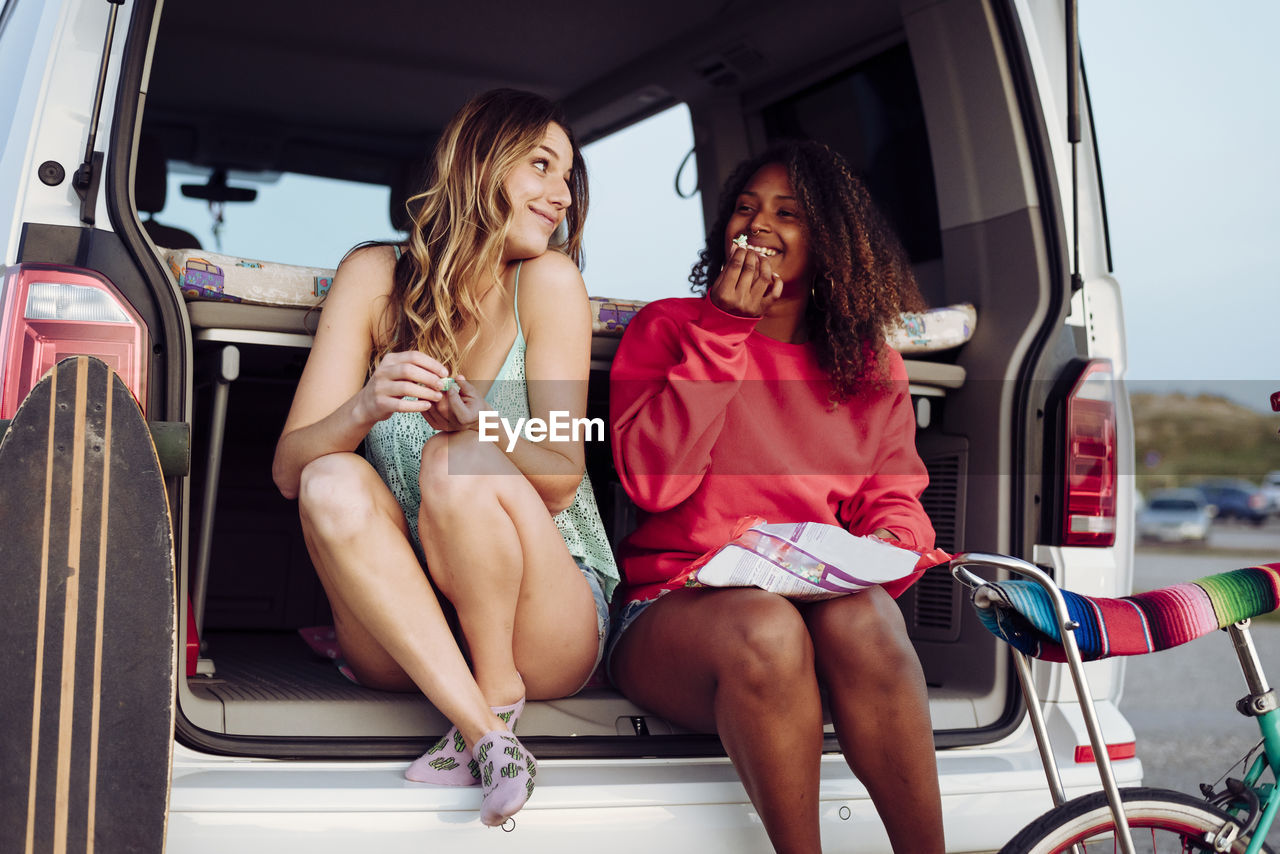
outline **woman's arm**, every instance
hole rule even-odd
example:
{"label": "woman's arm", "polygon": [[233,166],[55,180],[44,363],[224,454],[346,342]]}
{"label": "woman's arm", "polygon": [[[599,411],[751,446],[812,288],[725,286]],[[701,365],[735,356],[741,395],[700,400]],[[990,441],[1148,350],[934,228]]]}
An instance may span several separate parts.
{"label": "woman's arm", "polygon": [[[572,424],[574,419],[585,419],[590,362],[591,314],[585,285],[576,266],[566,256],[554,251],[524,262],[521,272],[518,308],[526,342],[525,369],[530,415],[550,425],[554,414],[559,422]],[[584,436],[556,439],[552,437],[536,442],[519,437],[508,452],[508,435],[498,427],[499,444],[513,464],[523,472],[553,515],[570,506],[584,472]]]}
{"label": "woman's arm", "polygon": [[[611,376],[612,446],[616,469],[628,494],[639,507],[652,513],[676,506],[697,490],[710,465],[712,450],[724,426],[725,409],[738,393],[749,363],[745,343],[762,317],[781,294],[783,285],[768,261],[756,253],[737,245],[708,291],[707,299],[694,303],[672,302],[641,311],[631,322],[616,355]],[[693,306],[692,316],[667,311],[675,305],[680,313]]]}
{"label": "woman's arm", "polygon": [[657,303],[645,308],[630,322],[614,360],[610,383],[613,455],[621,483],[638,507],[655,513],[676,506],[698,488],[710,465],[712,450],[722,431],[728,406],[738,394],[749,363],[745,344],[759,318],[728,314],[705,299],[695,302]]}
{"label": "woman's arm", "polygon": [[417,352],[390,354],[366,382],[374,329],[391,288],[394,263],[393,251],[386,247],[372,247],[352,253],[339,267],[320,316],[320,323],[276,449],[272,470],[273,478],[282,495],[291,499],[297,496],[302,469],[313,460],[330,453],[354,451],[373,425],[396,411],[425,411],[441,396],[436,386],[445,373],[437,361]]}
{"label": "woman's arm", "polygon": [[840,516],[848,529],[855,534],[869,533],[888,534],[914,550],[928,550],[934,546],[933,527],[919,500],[928,483],[927,470],[915,447],[915,412],[910,396],[906,371],[901,356],[888,348],[884,352],[889,361],[890,386],[885,398],[859,417],[875,418],[879,428],[879,442],[871,474],[865,479],[859,492],[842,503]]}

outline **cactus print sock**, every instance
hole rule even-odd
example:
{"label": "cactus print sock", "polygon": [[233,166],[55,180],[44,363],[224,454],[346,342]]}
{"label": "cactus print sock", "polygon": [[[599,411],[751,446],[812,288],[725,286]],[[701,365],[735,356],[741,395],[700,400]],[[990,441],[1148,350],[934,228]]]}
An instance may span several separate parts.
{"label": "cactus print sock", "polygon": [[480,817],[483,824],[493,827],[500,826],[523,806],[533,792],[536,773],[536,761],[512,733],[495,730],[484,735],[475,745],[474,755],[480,769],[480,778],[483,794]]}
{"label": "cactus print sock", "polygon": [[[411,764],[404,774],[406,778],[415,782],[452,786],[470,786],[480,784],[480,770],[457,727],[451,727],[449,731],[421,757]],[[507,706],[491,707],[492,711],[511,729],[515,727],[526,701],[522,698],[515,703]]]}

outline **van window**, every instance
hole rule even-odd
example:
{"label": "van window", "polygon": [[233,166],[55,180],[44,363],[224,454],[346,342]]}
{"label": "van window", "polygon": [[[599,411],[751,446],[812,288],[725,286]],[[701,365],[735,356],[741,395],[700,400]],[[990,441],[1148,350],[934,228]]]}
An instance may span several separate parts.
{"label": "van window", "polygon": [[[590,206],[584,239],[585,257],[584,275],[590,294],[642,301],[690,294],[688,275],[705,238],[695,162],[690,156],[679,181],[688,199],[676,194],[677,170],[694,145],[689,110],[682,103],[582,148],[590,178]],[[181,184],[204,184],[209,171],[171,162],[166,207],[154,217],[158,222],[191,231],[209,251],[302,266],[335,266],[348,249],[364,240],[396,237],[388,223],[389,187],[289,173],[265,176],[231,172],[229,184],[257,189],[257,199],[249,203],[226,202],[220,244],[212,231],[213,218],[207,202],[182,196]]]}
{"label": "van window", "polygon": [[392,239],[396,237],[389,218],[390,189],[386,186],[288,173],[267,175],[230,172],[227,183],[258,190],[253,202],[226,202],[223,208],[223,223],[219,240],[213,232],[213,216],[208,202],[183,196],[182,184],[205,184],[210,171],[170,161],[165,208],[154,217],[157,222],[191,231],[207,251],[278,263],[317,267],[335,267],[346,252],[358,243],[372,239]]}
{"label": "van window", "polygon": [[771,141],[788,138],[816,139],[839,151],[864,180],[875,201],[895,229],[912,261],[918,263],[941,258],[941,237],[932,163],[919,89],[907,47],[902,44],[766,108],[762,112],[766,136]]}
{"label": "van window", "polygon": [[676,193],[677,171],[694,144],[689,109],[682,103],[583,147],[589,175],[590,203],[584,239],[585,263],[584,274],[589,294],[647,301],[669,296],[690,296],[689,272],[705,242],[705,228],[694,160],[691,156],[678,179],[683,192],[693,193],[686,199]]}

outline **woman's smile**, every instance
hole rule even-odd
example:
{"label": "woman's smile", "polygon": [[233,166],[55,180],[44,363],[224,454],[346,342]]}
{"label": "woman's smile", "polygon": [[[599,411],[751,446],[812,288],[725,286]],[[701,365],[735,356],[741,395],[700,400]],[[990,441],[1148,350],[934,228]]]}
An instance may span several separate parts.
{"label": "woman's smile", "polygon": [[[565,216],[573,201],[568,182],[573,161],[573,149],[565,130],[553,122],[546,129],[543,140],[514,167],[504,181],[504,190],[515,212],[508,233],[504,254],[507,260],[536,257],[547,250],[548,242]],[[526,211],[530,216],[519,215],[520,210]]]}
{"label": "woman's smile", "polygon": [[562,216],[550,213],[534,205],[530,205],[529,210],[538,218],[544,221],[551,232],[557,227]]}
{"label": "woman's smile", "polygon": [[769,260],[771,268],[789,286],[807,291],[813,278],[807,228],[804,222],[802,209],[791,183],[785,166],[776,163],[763,166],[753,175],[740,194],[726,230],[726,259],[738,246]]}
{"label": "woman's smile", "polygon": [[779,250],[750,242],[749,236],[745,233],[739,235],[733,240],[733,244],[742,248],[748,249],[755,252],[763,257],[770,258],[779,255]]}

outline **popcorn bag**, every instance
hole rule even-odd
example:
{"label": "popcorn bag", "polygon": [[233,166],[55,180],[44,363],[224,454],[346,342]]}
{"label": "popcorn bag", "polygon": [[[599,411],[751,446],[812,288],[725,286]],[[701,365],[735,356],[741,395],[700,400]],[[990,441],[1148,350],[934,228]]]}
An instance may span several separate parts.
{"label": "popcorn bag", "polygon": [[923,568],[946,562],[950,556],[940,548],[921,553],[875,536],[856,536],[837,526],[810,522],[768,524],[759,516],[747,516],[738,522],[730,542],[697,558],[678,578],[688,587],[757,587],[792,599],[815,601],[858,592],[871,586],[899,580]]}

